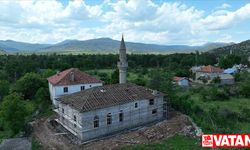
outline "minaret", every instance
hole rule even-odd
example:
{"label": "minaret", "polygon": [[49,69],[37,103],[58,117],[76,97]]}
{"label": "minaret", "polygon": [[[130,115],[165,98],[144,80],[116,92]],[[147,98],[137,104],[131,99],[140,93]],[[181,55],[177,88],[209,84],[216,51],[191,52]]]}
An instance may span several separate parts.
{"label": "minaret", "polygon": [[123,36],[122,34],[122,38],[119,51],[119,61],[117,67],[118,65],[119,73],[119,81],[120,85],[122,83],[126,83],[127,79],[126,80],[126,76],[128,65],[126,55],[126,48]]}

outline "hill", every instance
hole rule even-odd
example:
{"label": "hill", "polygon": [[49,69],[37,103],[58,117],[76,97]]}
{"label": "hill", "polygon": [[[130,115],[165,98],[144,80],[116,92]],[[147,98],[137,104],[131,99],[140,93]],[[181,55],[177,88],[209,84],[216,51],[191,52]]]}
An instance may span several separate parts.
{"label": "hill", "polygon": [[[58,52],[73,51],[92,53],[116,53],[119,47],[120,43],[120,41],[115,40],[108,38],[100,38],[98,39],[94,39],[82,41],[76,40],[67,40],[43,49],[39,50],[39,52]],[[227,45],[227,43],[211,43],[200,46],[177,45],[164,45],[150,44],[138,43],[130,42],[126,42],[126,45],[128,52],[133,53],[166,53],[187,52],[193,52],[197,50],[202,51],[206,51],[214,48],[218,48],[218,47]]]}
{"label": "hill", "polygon": [[250,40],[246,40],[246,41],[241,42],[237,44],[233,44],[231,45],[218,48],[214,49],[210,51],[211,53],[215,53],[219,55],[223,55],[233,53],[233,54],[246,55],[250,55]]}
{"label": "hill", "polygon": [[50,44],[40,44],[34,43],[36,44],[31,43],[19,42],[11,40],[5,40],[7,41],[0,40],[0,49],[4,50],[8,52],[13,52],[26,51],[30,51],[32,52],[37,50],[40,49],[50,46]]}
{"label": "hill", "polygon": [[[51,53],[49,52],[58,53],[76,52],[95,53],[117,53],[120,43],[120,41],[115,40],[108,38],[97,38],[99,39],[94,39],[82,41],[78,40],[66,40],[56,44],[35,44],[20,42],[18,42],[10,40],[4,41],[0,41],[0,49],[4,50],[7,52],[26,52]],[[228,43],[208,43],[201,46],[176,45],[165,45],[149,44],[129,42],[126,42],[126,46],[129,53],[157,53],[161,54],[172,53],[184,53],[193,52],[197,50],[200,51],[206,51],[223,46],[228,45]]]}

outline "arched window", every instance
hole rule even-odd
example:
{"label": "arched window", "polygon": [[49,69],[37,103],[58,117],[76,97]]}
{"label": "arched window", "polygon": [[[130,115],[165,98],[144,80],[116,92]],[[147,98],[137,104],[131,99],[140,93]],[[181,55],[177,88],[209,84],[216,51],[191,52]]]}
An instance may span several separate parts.
{"label": "arched window", "polygon": [[99,126],[99,118],[100,117],[96,116],[94,118],[94,128],[100,127]]}
{"label": "arched window", "polygon": [[112,117],[111,113],[108,113],[107,116],[107,123],[108,125],[112,123]]}

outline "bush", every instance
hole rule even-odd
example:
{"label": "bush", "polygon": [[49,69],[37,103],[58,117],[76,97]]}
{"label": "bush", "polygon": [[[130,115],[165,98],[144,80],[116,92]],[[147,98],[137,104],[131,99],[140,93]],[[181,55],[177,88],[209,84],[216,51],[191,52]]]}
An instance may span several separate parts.
{"label": "bush", "polygon": [[224,88],[220,88],[213,86],[212,86],[208,88],[203,90],[202,92],[201,90],[201,95],[203,99],[203,101],[218,101],[216,100],[222,101],[227,100],[229,99],[229,95],[225,89]]}
{"label": "bush", "polygon": [[13,133],[14,135],[21,131],[24,128],[25,124],[25,120],[26,116],[30,113],[26,110],[25,104],[21,95],[17,93],[13,93],[10,95],[6,96],[0,106],[0,117],[3,122],[5,128],[6,128],[10,129]]}
{"label": "bush", "polygon": [[250,97],[250,81],[246,82],[245,82],[240,85],[240,93],[241,95],[246,97]]}

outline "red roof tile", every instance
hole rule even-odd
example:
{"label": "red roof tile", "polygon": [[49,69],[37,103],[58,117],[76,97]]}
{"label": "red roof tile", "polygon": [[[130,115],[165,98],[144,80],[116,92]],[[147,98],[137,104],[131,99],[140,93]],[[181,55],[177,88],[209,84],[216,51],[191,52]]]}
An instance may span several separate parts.
{"label": "red roof tile", "polygon": [[85,73],[80,71],[79,69],[75,68],[72,68],[65,70],[52,76],[46,79],[53,85],[70,85],[81,84],[98,83],[103,83],[103,81],[97,79]]}
{"label": "red roof tile", "polygon": [[209,65],[207,66],[201,67],[199,71],[198,69],[198,72],[211,73],[222,73],[223,71],[223,69]]}
{"label": "red roof tile", "polygon": [[179,81],[187,78],[183,77],[174,77],[174,81]]}

